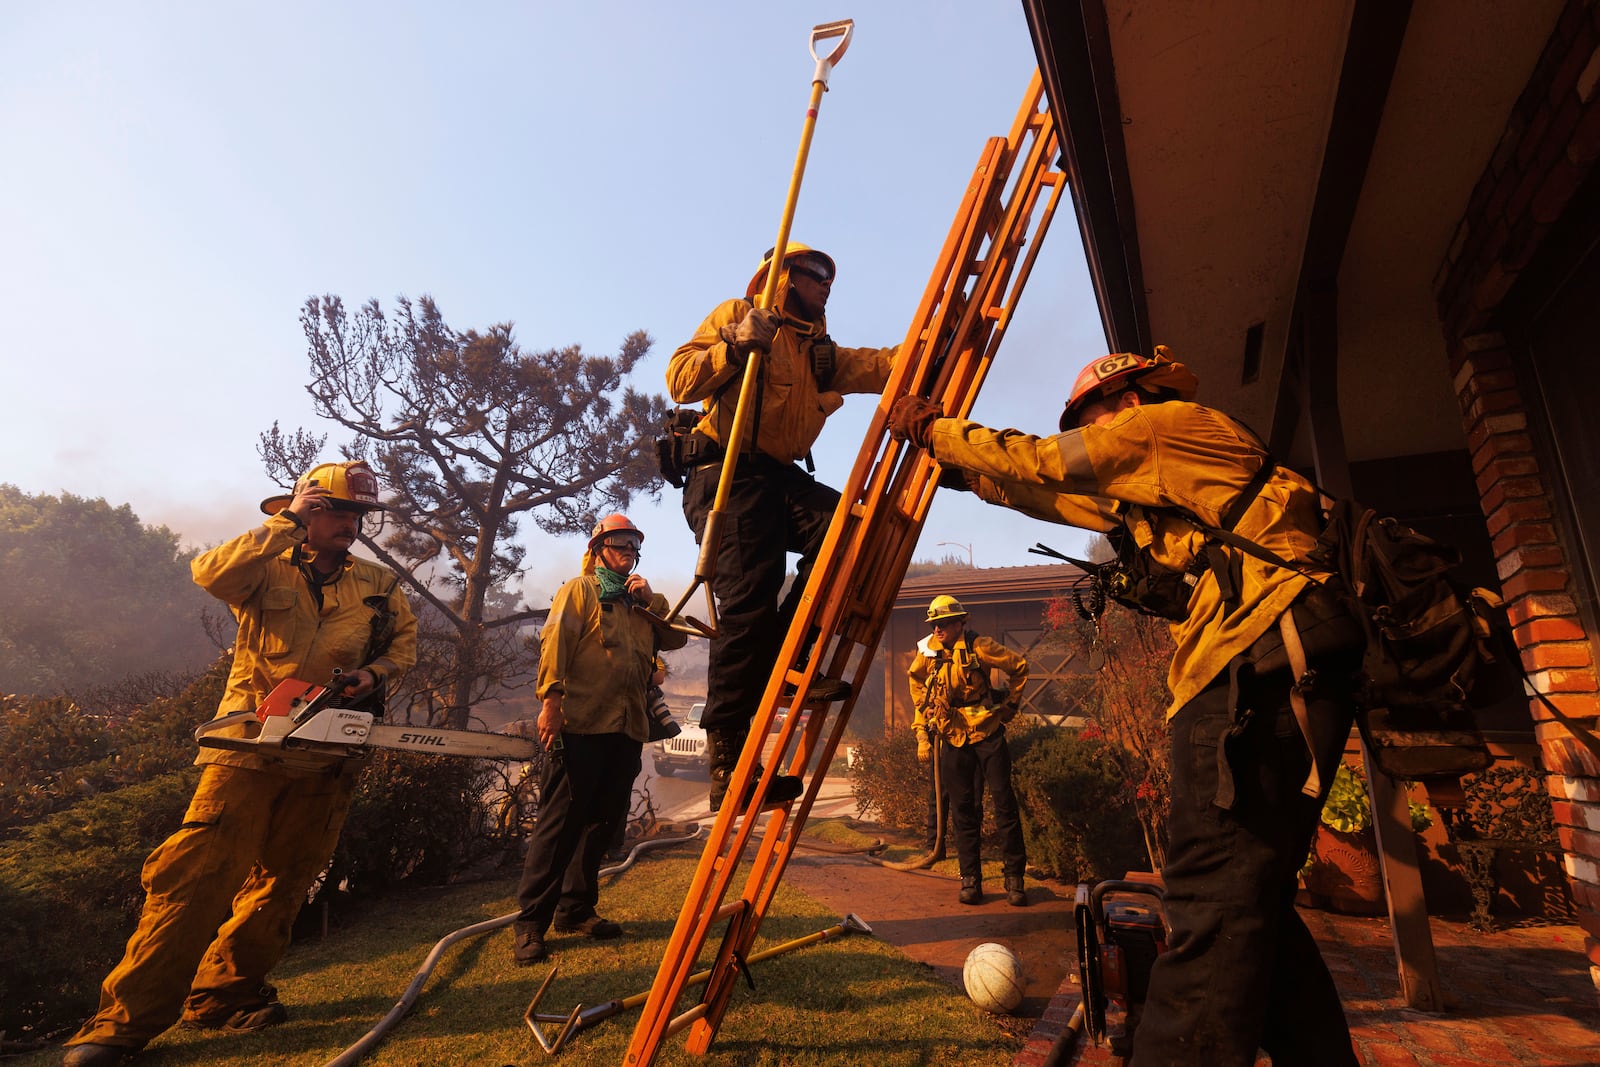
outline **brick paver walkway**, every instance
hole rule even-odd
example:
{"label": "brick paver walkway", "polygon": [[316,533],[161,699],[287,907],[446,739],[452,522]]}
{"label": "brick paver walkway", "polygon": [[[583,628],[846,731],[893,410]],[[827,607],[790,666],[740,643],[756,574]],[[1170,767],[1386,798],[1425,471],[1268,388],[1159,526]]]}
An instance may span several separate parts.
{"label": "brick paver walkway", "polygon": [[[1481,935],[1462,922],[1434,918],[1431,922],[1447,1012],[1432,1015],[1408,1009],[1401,1002],[1388,920],[1337,915],[1305,909],[1303,915],[1317,939],[1342,994],[1358,1051],[1366,1067],[1488,1067],[1492,1065],[1540,1065],[1544,1067],[1594,1067],[1600,1063],[1600,1002],[1589,974],[1580,927],[1559,925],[1522,925]],[[1068,977],[1015,1063],[1019,1067],[1040,1067],[1079,1001],[1075,974]],[[1110,1067],[1120,1061],[1080,1037],[1075,1054],[1062,1061],[1087,1067]]]}

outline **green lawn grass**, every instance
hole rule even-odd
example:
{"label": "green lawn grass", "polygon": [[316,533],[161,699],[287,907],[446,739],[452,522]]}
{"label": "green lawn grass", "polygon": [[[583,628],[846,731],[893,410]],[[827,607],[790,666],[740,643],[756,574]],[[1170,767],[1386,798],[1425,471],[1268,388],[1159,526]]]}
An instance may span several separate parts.
{"label": "green lawn grass", "polygon": [[[689,1056],[681,1034],[665,1043],[658,1064],[813,1065],[1010,1064],[1026,1035],[1024,1022],[988,1016],[925,967],[870,936],[851,935],[811,945],[753,966],[754,992],[740,982],[708,1056]],[[141,1066],[325,1064],[362,1038],[395,1005],[436,941],[459,928],[514,912],[514,874],[488,881],[397,896],[370,905],[355,922],[337,925],[328,939],[297,945],[272,976],[292,1016],[287,1024],[259,1034],[234,1036],[174,1029],[156,1040],[137,1061]],[[533,1064],[547,1059],[521,1018],[550,964],[520,969],[512,963],[509,929],[452,945],[427,983],[412,1012],[363,1063],[375,1066]],[[555,1013],[648,991],[699,857],[698,843],[649,853],[602,887],[601,913],[624,924],[626,936],[610,943],[552,935],[548,943],[560,970],[539,1010]],[[834,925],[841,917],[799,892],[783,887],[762,926],[757,951]],[[640,1011],[635,1009],[574,1035],[556,1061],[576,1065],[621,1063]],[[10,1061],[20,1067],[59,1063],[59,1049]],[[679,1009],[698,999],[690,990]]]}

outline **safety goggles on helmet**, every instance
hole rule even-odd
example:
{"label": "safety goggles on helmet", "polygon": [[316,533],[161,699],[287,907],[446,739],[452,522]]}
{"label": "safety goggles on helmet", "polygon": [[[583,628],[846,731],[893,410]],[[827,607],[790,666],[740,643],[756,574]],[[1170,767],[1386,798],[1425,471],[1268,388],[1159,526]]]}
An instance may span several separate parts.
{"label": "safety goggles on helmet", "polygon": [[641,555],[641,538],[627,535],[613,535],[607,537],[600,542],[600,547],[610,549],[614,551],[630,553],[636,556]]}
{"label": "safety goggles on helmet", "polygon": [[791,275],[800,274],[820,284],[830,284],[833,279],[833,272],[829,263],[817,257],[807,256],[794,259],[789,263],[788,268]]}
{"label": "safety goggles on helmet", "polygon": [[[784,255],[784,266],[792,272],[803,260],[811,265],[811,271],[826,271],[826,278],[819,278],[814,272],[807,275],[821,281],[832,281],[836,272],[833,261],[826,253],[801,243],[792,241],[787,243]],[[760,265],[752,276],[746,288],[746,299],[754,301],[765,285],[774,255],[774,249],[767,249]]]}

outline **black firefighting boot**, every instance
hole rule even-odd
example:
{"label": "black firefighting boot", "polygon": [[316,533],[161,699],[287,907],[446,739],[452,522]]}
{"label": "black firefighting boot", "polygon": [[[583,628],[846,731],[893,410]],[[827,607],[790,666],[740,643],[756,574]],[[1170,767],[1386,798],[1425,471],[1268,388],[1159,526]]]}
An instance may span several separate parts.
{"label": "black firefighting boot", "polygon": [[[709,799],[711,811],[719,811],[728,791],[728,784],[737,765],[748,736],[747,728],[730,730],[708,730],[706,734],[709,774],[712,784]],[[800,778],[784,775],[776,775],[761,806],[765,807],[797,799],[803,794],[804,788]],[[751,784],[740,806],[741,811],[748,809],[763,769],[759,764],[754,769]]]}
{"label": "black firefighting boot", "polygon": [[982,904],[983,896],[980,876],[972,875],[962,876],[958,899],[961,904],[972,905]]}
{"label": "black firefighting boot", "polygon": [[1029,903],[1024,886],[1024,878],[1022,874],[1004,874],[1004,885],[1008,904],[1017,907],[1026,907]]}

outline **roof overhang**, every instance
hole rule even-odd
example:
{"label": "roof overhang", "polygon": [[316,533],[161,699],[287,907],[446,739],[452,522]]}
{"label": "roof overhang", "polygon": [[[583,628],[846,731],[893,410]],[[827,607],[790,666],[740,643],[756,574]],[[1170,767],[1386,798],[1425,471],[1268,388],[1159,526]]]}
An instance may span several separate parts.
{"label": "roof overhang", "polygon": [[1299,415],[1310,402],[1337,411],[1352,461],[1460,448],[1462,432],[1446,365],[1433,288],[1458,222],[1562,7],[1560,0],[1411,4],[1403,0],[1329,0],[1304,5],[1255,0],[1183,5],[1113,0],[1023,0],[1050,102],[1061,123],[1077,218],[1109,348],[1148,353],[1155,342],[1167,344],[1202,378],[1202,400],[1226,408],[1268,434],[1282,452],[1303,459],[1311,448]]}

